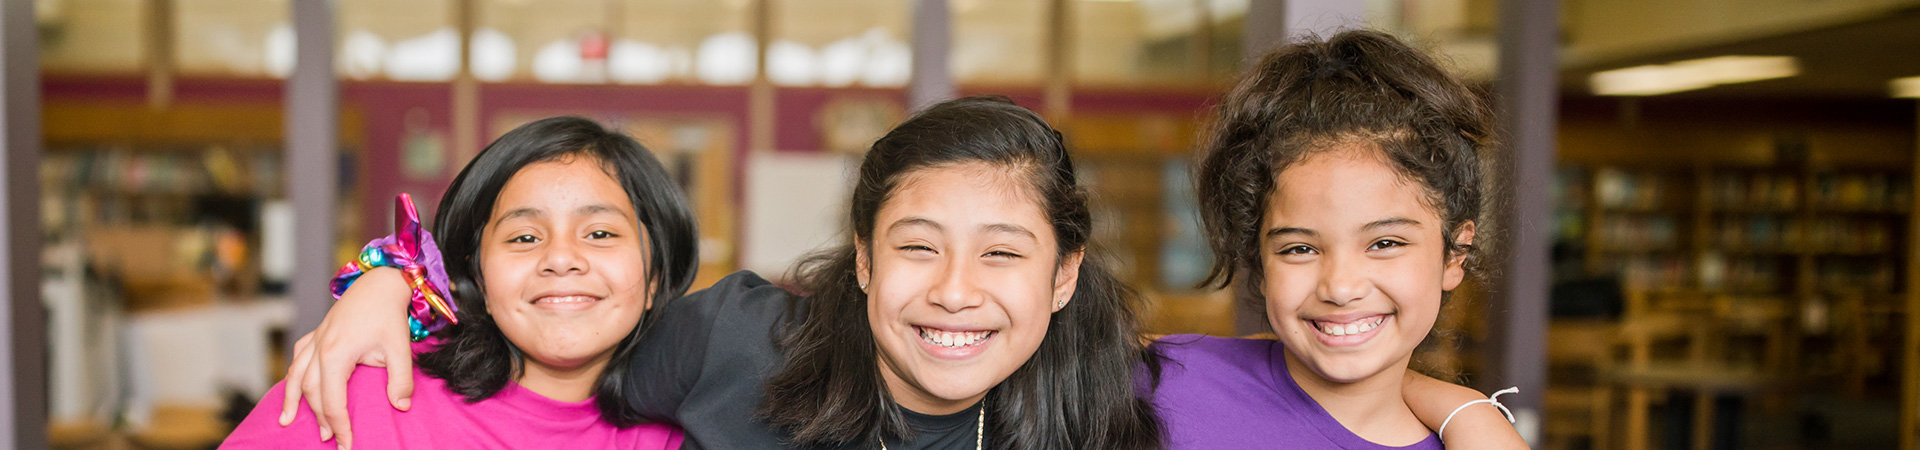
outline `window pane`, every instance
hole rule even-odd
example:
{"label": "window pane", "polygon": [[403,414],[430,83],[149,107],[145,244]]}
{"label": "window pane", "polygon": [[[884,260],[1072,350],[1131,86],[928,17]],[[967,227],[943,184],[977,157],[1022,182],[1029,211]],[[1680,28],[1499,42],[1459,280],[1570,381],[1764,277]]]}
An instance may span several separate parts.
{"label": "window pane", "polygon": [[605,80],[605,68],[608,45],[609,15],[616,12],[618,2],[602,0],[489,0],[483,2],[476,36],[499,33],[511,43],[512,55],[513,67],[506,74],[490,73],[481,79],[530,78],[546,82],[600,82]]}
{"label": "window pane", "polygon": [[291,6],[284,1],[240,0],[174,0],[175,15],[174,19],[175,65],[178,72],[185,74],[211,74],[253,76],[265,76],[268,72],[269,36],[277,29],[286,29]]}
{"label": "window pane", "polygon": [[769,76],[775,84],[797,86],[841,86],[856,85],[889,87],[905,85],[911,71],[910,24],[912,2],[899,0],[780,0],[775,2],[773,25],[774,38],[769,49]]}
{"label": "window pane", "polygon": [[144,33],[142,18],[146,13],[146,2],[139,0],[38,0],[35,5],[39,29],[41,66],[43,70],[67,72],[134,72],[143,69]]}
{"label": "window pane", "polygon": [[1195,47],[1202,29],[1202,3],[1195,0],[1142,0],[1127,2],[1081,0],[1072,4],[1070,25],[1074,36],[1074,79],[1093,84],[1130,84],[1205,80],[1205,71]]}
{"label": "window pane", "polygon": [[[749,2],[740,0],[724,1],[689,0],[625,0],[618,29],[613,31],[613,39],[608,53],[607,77],[616,82],[629,83],[696,82],[696,56],[709,41],[720,47],[706,63],[714,68],[708,69],[722,85],[751,81],[755,56],[753,38],[750,32]],[[742,71],[746,79],[740,79]]]}
{"label": "window pane", "polygon": [[338,0],[337,35],[340,45],[335,59],[341,74],[352,79],[383,78],[407,81],[444,81],[452,79],[458,72],[459,38],[453,22],[454,0]]}
{"label": "window pane", "polygon": [[1047,2],[1026,0],[952,0],[953,35],[949,69],[958,83],[1037,85],[1044,81],[1045,69],[1046,27],[1049,10]]}

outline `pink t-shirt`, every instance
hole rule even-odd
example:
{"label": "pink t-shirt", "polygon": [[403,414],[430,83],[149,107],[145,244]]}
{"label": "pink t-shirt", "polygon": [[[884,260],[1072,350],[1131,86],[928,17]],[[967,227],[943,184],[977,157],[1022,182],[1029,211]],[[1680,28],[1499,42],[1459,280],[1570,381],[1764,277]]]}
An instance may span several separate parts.
{"label": "pink t-shirt", "polygon": [[[679,448],[684,437],[679,427],[663,424],[647,424],[621,429],[602,421],[593,400],[566,402],[552,400],[511,382],[493,397],[471,404],[447,389],[443,381],[425,375],[416,368],[413,374],[415,386],[410,411],[394,410],[386,396],[387,372],[384,368],[359,366],[348,382],[349,409],[355,449],[528,449],[537,448],[673,450]],[[335,441],[320,442],[317,421],[305,405],[300,405],[295,420],[285,428],[278,424],[285,390],[284,381],[268,391],[257,406],[219,448],[226,449],[270,448],[275,449],[335,449]]]}

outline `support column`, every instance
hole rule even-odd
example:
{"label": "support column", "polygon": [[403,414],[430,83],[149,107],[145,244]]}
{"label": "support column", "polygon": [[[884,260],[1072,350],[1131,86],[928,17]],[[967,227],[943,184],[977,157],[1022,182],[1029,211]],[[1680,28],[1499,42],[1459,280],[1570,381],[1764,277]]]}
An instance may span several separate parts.
{"label": "support column", "polygon": [[0,450],[47,448],[46,315],[40,290],[41,268],[40,264],[41,242],[39,165],[42,145],[37,30],[33,1],[0,2],[0,104],[0,134],[5,140],[4,157],[0,157],[0,179],[4,179],[5,196],[0,196],[7,217],[0,225],[5,234],[4,278],[0,278],[0,289],[7,297],[6,318],[0,321],[0,359],[9,365],[0,375],[0,401],[6,404],[0,411]]}
{"label": "support column", "polygon": [[1048,19],[1046,40],[1044,51],[1046,56],[1045,65],[1042,114],[1057,127],[1064,127],[1064,122],[1071,109],[1071,83],[1073,76],[1073,42],[1072,0],[1050,0],[1048,4]]}
{"label": "support column", "polygon": [[776,0],[753,0],[752,5],[752,30],[756,41],[755,52],[755,75],[749,89],[748,102],[748,152],[770,152],[774,150],[776,121],[775,89],[768,77],[769,48],[772,41],[773,26],[772,21]]}
{"label": "support column", "polygon": [[[1920,236],[1920,221],[1909,220],[1909,247],[1907,257],[1906,278],[1908,286],[1905,297],[1905,319],[1906,331],[1901,355],[1902,367],[1901,411],[1898,428],[1900,449],[1913,450],[1920,447],[1920,290],[1913,287],[1916,280],[1920,280],[1920,241],[1911,237]],[[1916,149],[1914,169],[1908,182],[1920,187],[1920,149]],[[1916,198],[1910,211],[1920,211],[1920,198]],[[1916,123],[1916,130],[1920,130],[1920,123]]]}
{"label": "support column", "polygon": [[339,173],[337,86],[333,66],[333,53],[336,2],[327,0],[295,0],[290,3],[296,46],[296,64],[285,84],[285,187],[294,215],[294,241],[293,268],[287,296],[294,303],[295,317],[288,336],[299,336],[316,328],[332,303],[328,288],[329,279],[336,267],[333,254],[336,237],[334,225]]}
{"label": "support column", "polygon": [[453,14],[459,39],[458,69],[451,85],[451,130],[454,149],[451,153],[459,158],[452,162],[452,167],[464,167],[481,149],[481,141],[478,80],[472,74],[473,37],[478,26],[476,0],[455,0]]}
{"label": "support column", "polygon": [[955,91],[950,69],[952,15],[947,0],[917,0],[914,5],[911,38],[912,62],[908,98],[909,109],[916,110],[954,97]]}
{"label": "support column", "polygon": [[1559,4],[1556,0],[1507,1],[1500,4],[1499,39],[1499,77],[1495,84],[1500,125],[1507,131],[1508,161],[1495,166],[1508,175],[1506,190],[1495,191],[1495,195],[1510,195],[1513,207],[1498,224],[1506,229],[1505,271],[1490,305],[1489,373],[1477,377],[1484,391],[1516,385],[1523,394],[1502,402],[1512,408],[1518,421],[1517,428],[1529,442],[1539,442],[1546,382],[1546,347],[1551,272],[1552,188],[1555,174],[1557,111],[1557,54],[1559,42]]}

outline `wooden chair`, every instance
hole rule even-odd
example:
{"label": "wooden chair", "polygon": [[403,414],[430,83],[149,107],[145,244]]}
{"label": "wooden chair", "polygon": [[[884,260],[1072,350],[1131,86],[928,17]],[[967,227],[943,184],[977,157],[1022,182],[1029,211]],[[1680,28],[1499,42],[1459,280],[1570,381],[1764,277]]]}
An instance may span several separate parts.
{"label": "wooden chair", "polygon": [[1604,320],[1556,320],[1548,329],[1548,363],[1551,382],[1545,395],[1545,404],[1550,420],[1546,425],[1547,448],[1556,449],[1579,448],[1572,444],[1584,438],[1592,450],[1606,450],[1611,448],[1612,423],[1614,390],[1610,378],[1615,368],[1614,351],[1617,347],[1619,324]]}

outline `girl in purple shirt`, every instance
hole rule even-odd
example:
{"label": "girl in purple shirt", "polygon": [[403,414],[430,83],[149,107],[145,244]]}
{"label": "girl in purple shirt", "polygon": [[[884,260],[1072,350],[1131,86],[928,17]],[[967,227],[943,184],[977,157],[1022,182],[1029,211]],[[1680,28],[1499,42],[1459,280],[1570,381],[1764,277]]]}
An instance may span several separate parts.
{"label": "girl in purple shirt", "polygon": [[[1402,395],[1412,354],[1434,325],[1443,302],[1474,265],[1476,225],[1481,219],[1484,187],[1482,151],[1492,146],[1492,115],[1480,95],[1441,69],[1430,57],[1378,31],[1350,31],[1323,40],[1310,39],[1275,50],[1260,60],[1221,102],[1210,143],[1196,173],[1198,199],[1215,262],[1207,284],[1257,293],[1277,341],[1171,336],[1154,345],[1170,361],[1154,398],[1167,423],[1171,448],[1439,449],[1441,438],[1422,423]],[[1496,429],[1514,446],[1525,445],[1509,430]]]}

